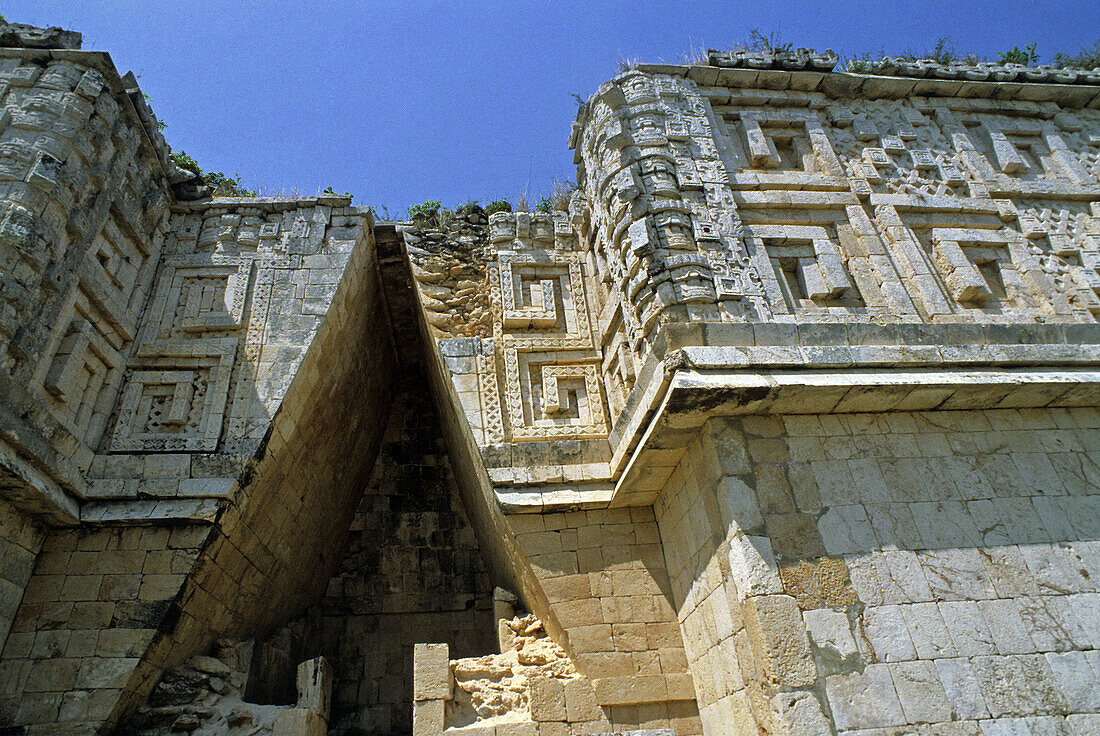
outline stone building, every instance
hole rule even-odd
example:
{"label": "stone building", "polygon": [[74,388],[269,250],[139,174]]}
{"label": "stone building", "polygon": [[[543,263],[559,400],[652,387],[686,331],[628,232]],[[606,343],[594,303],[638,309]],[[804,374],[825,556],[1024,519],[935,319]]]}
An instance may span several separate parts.
{"label": "stone building", "polygon": [[178,170],[134,79],[68,32],[7,25],[0,36],[0,734],[375,734],[539,736],[603,733],[811,736],[1095,736],[1100,722],[1100,72],[883,60],[836,71],[832,54],[710,53],[707,65],[640,65],[602,85],[579,110],[571,138],[579,183],[566,212],[485,214],[475,208],[435,227],[381,223],[343,197],[214,199],[194,173]]}

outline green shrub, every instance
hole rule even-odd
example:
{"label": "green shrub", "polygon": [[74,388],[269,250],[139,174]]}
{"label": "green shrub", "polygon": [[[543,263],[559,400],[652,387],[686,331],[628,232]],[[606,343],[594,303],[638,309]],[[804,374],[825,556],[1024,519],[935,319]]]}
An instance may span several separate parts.
{"label": "green shrub", "polygon": [[467,202],[456,209],[455,214],[461,217],[466,217],[482,210],[477,200],[469,199]]}
{"label": "green shrub", "polygon": [[504,199],[496,200],[488,204],[485,209],[486,214],[489,215],[499,212],[512,212],[513,210],[512,206],[508,200]]}
{"label": "green shrub", "polygon": [[1036,66],[1039,62],[1039,57],[1035,50],[1037,45],[1033,42],[1022,50],[1015,46],[1010,50],[1003,52],[998,52],[997,57],[997,62],[1001,64],[1018,64],[1026,66]]}
{"label": "green shrub", "polygon": [[441,201],[427,200],[426,201],[409,207],[408,212],[409,219],[414,220],[422,220],[427,219],[434,220],[438,218],[438,214],[441,207]]}
{"label": "green shrub", "polygon": [[233,178],[227,176],[221,172],[203,170],[201,166],[183,150],[170,153],[170,159],[178,168],[189,170],[201,177],[204,182],[212,187],[214,196],[225,197],[257,197],[257,192],[242,186],[240,177]]}
{"label": "green shrub", "polygon": [[1054,57],[1054,62],[1057,66],[1062,67],[1086,69],[1094,69],[1100,67],[1100,40],[1098,40],[1091,49],[1082,48],[1079,53],[1075,55],[1071,55],[1064,53],[1057,53]]}

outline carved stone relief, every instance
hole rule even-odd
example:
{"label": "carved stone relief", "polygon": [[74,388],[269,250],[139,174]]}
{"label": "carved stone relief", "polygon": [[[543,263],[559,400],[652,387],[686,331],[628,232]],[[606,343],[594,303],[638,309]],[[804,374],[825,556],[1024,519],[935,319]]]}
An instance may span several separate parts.
{"label": "carved stone relief", "polygon": [[218,446],[236,347],[235,338],[216,338],[203,341],[168,341],[140,347],[131,362],[121,399],[111,445],[111,451],[214,452]]}
{"label": "carved stone relief", "polygon": [[[482,341],[482,351],[477,360],[479,389],[482,395],[482,422],[487,442],[602,438],[608,433],[602,385],[598,377],[598,357],[594,349],[582,260],[576,249],[576,241],[562,213],[551,216],[527,213],[496,213],[490,219],[490,234],[498,250],[496,264],[490,268],[493,301],[499,316],[494,322],[494,339]],[[503,392],[503,412],[498,392]]]}

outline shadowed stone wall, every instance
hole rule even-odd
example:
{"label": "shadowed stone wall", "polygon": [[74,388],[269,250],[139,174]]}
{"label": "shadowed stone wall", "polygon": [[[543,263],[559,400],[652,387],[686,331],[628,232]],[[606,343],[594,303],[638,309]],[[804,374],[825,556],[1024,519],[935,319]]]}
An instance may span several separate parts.
{"label": "shadowed stone wall", "polygon": [[418,380],[407,378],[388,418],[377,462],[352,521],[350,547],[337,572],[328,583],[323,599],[289,629],[301,642],[301,659],[322,654],[335,666],[336,678],[330,729],[339,735],[410,733],[413,645],[427,638],[448,643],[457,656],[474,656],[494,649],[497,639],[492,607],[493,588],[458,493],[430,399],[418,387]]}
{"label": "shadowed stone wall", "polygon": [[42,527],[6,503],[0,502],[0,652],[2,652],[26,586],[31,577],[36,556],[41,548],[44,536]]}

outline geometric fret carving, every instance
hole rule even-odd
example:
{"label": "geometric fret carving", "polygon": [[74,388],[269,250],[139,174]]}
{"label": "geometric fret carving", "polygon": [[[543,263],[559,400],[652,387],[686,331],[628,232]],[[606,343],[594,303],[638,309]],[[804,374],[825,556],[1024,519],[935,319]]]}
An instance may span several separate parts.
{"label": "geometric fret carving", "polygon": [[84,314],[82,308],[77,310],[42,379],[42,385],[52,401],[54,413],[74,434],[90,444],[95,442],[106,423],[110,411],[108,389],[117,384],[118,368],[121,359],[118,353]]}
{"label": "geometric fret carving", "polygon": [[126,377],[110,450],[114,452],[145,452],[216,451],[222,427],[237,342],[235,338],[216,338],[197,341],[175,341],[142,346],[130,365],[138,367]]}
{"label": "geometric fret carving", "polygon": [[818,226],[780,225],[754,225],[745,228],[748,242],[755,244],[760,255],[757,260],[763,267],[765,259],[769,265],[773,279],[768,279],[769,284],[774,283],[779,292],[773,300],[777,304],[786,303],[791,310],[837,307],[863,307],[862,299],[847,270],[844,257],[826,228]]}
{"label": "geometric fret carving", "polygon": [[483,341],[483,354],[478,361],[479,384],[482,395],[482,423],[488,443],[563,439],[602,439],[609,433],[598,366],[599,354],[594,346],[581,261],[568,224],[539,213],[518,213],[493,216],[490,223],[492,239],[497,247],[496,262],[490,269],[491,297],[499,315],[493,325],[495,339]]}
{"label": "geometric fret carving", "polygon": [[[504,353],[506,394],[512,442],[558,439],[589,439],[606,437],[608,432],[598,368],[594,358],[582,363],[558,363],[562,356],[549,356],[506,349]],[[582,354],[577,359],[586,359]]]}
{"label": "geometric fret carving", "polygon": [[567,261],[551,261],[524,254],[501,253],[499,257],[500,269],[500,294],[503,322],[503,339],[507,344],[532,348],[591,348],[591,341],[588,317],[583,301],[583,284],[579,262],[574,259]]}
{"label": "geometric fret carving", "polygon": [[235,330],[240,326],[251,259],[208,257],[181,257],[165,259],[154,299],[150,305],[151,318],[147,320],[147,329],[156,331],[145,337],[143,341],[179,338],[187,333],[199,336],[203,333]]}
{"label": "geometric fret carving", "polygon": [[501,263],[501,271],[504,325],[507,328],[547,328],[555,326],[560,320],[555,298],[555,281],[551,279],[541,279],[525,278],[525,274],[516,273],[512,263]]}
{"label": "geometric fret carving", "polygon": [[1000,230],[989,230],[973,228],[932,228],[931,235],[933,260],[939,269],[950,294],[960,304],[1004,304],[1011,307],[1035,307],[1040,293],[1034,278],[1039,269],[1020,236]]}

